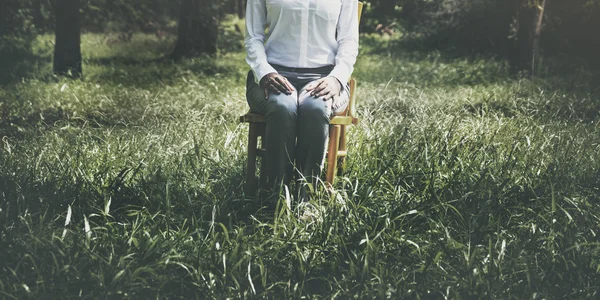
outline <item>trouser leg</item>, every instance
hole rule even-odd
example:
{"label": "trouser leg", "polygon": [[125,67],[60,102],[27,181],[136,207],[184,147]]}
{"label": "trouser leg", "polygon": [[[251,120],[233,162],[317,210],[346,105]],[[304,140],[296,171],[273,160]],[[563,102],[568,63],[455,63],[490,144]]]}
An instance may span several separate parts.
{"label": "trouser leg", "polygon": [[329,120],[331,113],[331,101],[324,101],[320,98],[316,98],[309,95],[309,93],[302,91],[299,96],[298,117],[298,138],[296,152],[297,150],[297,165],[302,175],[314,184],[319,176],[325,152],[325,144],[328,136]]}
{"label": "trouser leg", "polygon": [[296,150],[297,166],[302,174],[314,185],[321,172],[322,166],[324,159],[327,139],[329,132],[329,123],[331,115],[343,112],[347,107],[349,98],[349,94],[346,89],[334,100],[332,105],[332,100],[324,101],[320,98],[311,97],[309,93],[302,89],[298,98],[298,138]]}
{"label": "trouser leg", "polygon": [[293,172],[293,163],[295,155],[297,114],[297,94],[294,90],[291,95],[279,94],[271,94],[265,100],[263,88],[258,87],[250,73],[247,83],[247,98],[251,111],[265,115],[267,121],[266,125],[265,140],[266,157],[267,181],[270,185],[278,185],[282,180],[285,182],[289,181]]}

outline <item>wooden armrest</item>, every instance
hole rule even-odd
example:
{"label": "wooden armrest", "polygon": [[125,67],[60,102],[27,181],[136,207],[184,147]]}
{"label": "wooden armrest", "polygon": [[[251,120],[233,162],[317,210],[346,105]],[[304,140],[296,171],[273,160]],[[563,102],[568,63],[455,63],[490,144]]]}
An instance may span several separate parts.
{"label": "wooden armrest", "polygon": [[358,122],[358,118],[353,117],[349,116],[334,116],[330,121],[330,125],[348,125],[357,124]]}
{"label": "wooden armrest", "polygon": [[[348,125],[357,124],[359,120],[355,117],[347,116],[334,116],[330,121],[330,125]],[[249,113],[242,116],[241,115],[239,119],[241,123],[265,123],[266,121],[265,116],[255,113]]]}

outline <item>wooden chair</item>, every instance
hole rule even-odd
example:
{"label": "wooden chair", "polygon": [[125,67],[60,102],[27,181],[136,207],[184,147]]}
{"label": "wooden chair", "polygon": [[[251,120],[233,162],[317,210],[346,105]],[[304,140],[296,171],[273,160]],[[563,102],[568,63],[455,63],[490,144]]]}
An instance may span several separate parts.
{"label": "wooden chair", "polygon": [[[342,113],[331,118],[330,122],[329,139],[327,149],[327,157],[326,182],[330,185],[334,184],[336,170],[341,173],[345,167],[345,161],[347,154],[347,126],[359,123],[356,114],[356,91],[357,83],[356,79],[351,78],[349,82],[350,92],[349,104],[346,110]],[[248,146],[248,154],[246,174],[246,184],[244,189],[247,194],[254,194],[258,187],[259,180],[256,176],[257,162],[257,158],[261,157],[260,179],[262,184],[264,184],[266,168],[262,166],[266,159],[266,152],[263,146],[265,136],[266,118],[260,114],[249,112],[239,118],[241,123],[249,123]],[[359,23],[361,17],[363,2],[358,2],[358,15]]]}

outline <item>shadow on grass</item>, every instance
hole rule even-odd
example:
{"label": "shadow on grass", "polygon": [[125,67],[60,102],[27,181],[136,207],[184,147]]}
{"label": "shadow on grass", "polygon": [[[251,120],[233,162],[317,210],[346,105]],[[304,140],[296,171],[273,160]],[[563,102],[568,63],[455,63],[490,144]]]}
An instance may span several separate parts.
{"label": "shadow on grass", "polygon": [[[194,160],[196,156],[192,154],[184,158],[183,169],[176,170],[163,166],[146,167],[142,161],[137,165],[113,165],[106,163],[92,171],[92,176],[84,176],[77,170],[66,165],[48,166],[46,161],[41,163],[40,168],[44,174],[42,179],[36,171],[31,170],[27,171],[16,165],[5,164],[7,168],[15,168],[21,170],[14,174],[3,172],[0,176],[0,185],[2,189],[0,196],[0,218],[7,225],[18,220],[24,213],[34,216],[34,220],[44,221],[39,216],[54,216],[65,214],[69,205],[75,213],[89,215],[106,209],[107,201],[111,200],[110,213],[114,219],[129,219],[131,211],[144,210],[170,218],[180,224],[184,224],[193,220],[204,223],[212,221],[232,225],[252,222],[252,215],[263,214],[263,203],[244,196],[242,190],[243,177],[241,170],[217,166],[202,166],[200,162]],[[61,219],[55,225],[62,226]],[[35,154],[41,156],[44,152]],[[240,160],[238,166],[244,163]]]}
{"label": "shadow on grass", "polygon": [[[168,52],[169,42],[163,42],[142,40],[137,42],[118,44],[109,49],[108,56],[86,57],[84,48],[83,69],[83,80],[113,83],[128,86],[145,87],[152,86],[160,82],[169,83],[183,76],[190,74],[200,76],[212,76],[218,74],[222,74],[226,76],[243,76],[235,65],[238,62],[232,62],[226,58],[222,57],[201,56],[175,61],[160,55]],[[24,79],[36,79],[47,82],[56,79],[52,73],[52,55],[53,47],[50,41],[33,37],[24,38],[6,38],[0,44],[0,85],[8,85],[20,82]],[[142,47],[143,51],[136,52],[137,47]]]}
{"label": "shadow on grass", "polygon": [[113,56],[109,57],[100,57],[84,58],[83,61],[85,65],[95,65],[107,67],[112,66],[128,66],[126,67],[135,66],[142,66],[147,65],[153,63],[157,63],[165,61],[161,58],[151,59],[142,59],[124,56]]}
{"label": "shadow on grass", "polygon": [[92,58],[85,60],[89,72],[85,79],[96,82],[109,83],[126,86],[143,87],[151,87],[158,83],[167,84],[171,84],[183,77],[190,76],[208,77],[220,74],[226,76],[234,76],[242,79],[243,75],[235,64],[222,63],[225,58],[216,58],[208,56],[203,56],[195,58],[185,59],[176,62],[167,58],[163,58],[148,60],[140,60],[128,57]]}
{"label": "shadow on grass", "polygon": [[[398,65],[403,72],[396,72],[392,73],[407,81],[422,85],[442,86],[447,85],[467,85],[490,84],[523,78],[527,76],[511,69],[507,59],[490,50],[486,52],[480,49],[468,49],[459,45],[445,44],[441,46],[425,38],[413,37],[387,39],[372,35],[361,36],[362,56],[375,56],[383,60],[389,65]],[[600,92],[600,64],[591,64],[582,57],[564,55],[544,56],[534,79],[540,79],[537,83],[545,89],[559,91],[596,93]],[[403,74],[410,72],[414,75]]]}
{"label": "shadow on grass", "polygon": [[42,78],[47,80],[52,77],[51,71],[52,53],[48,52],[35,53],[32,45],[34,41],[33,37],[19,39],[13,38],[4,38],[0,43],[0,85],[7,85],[22,81],[23,78]]}
{"label": "shadow on grass", "polygon": [[[441,90],[454,90],[459,87],[494,86],[495,88],[479,95],[481,98],[463,107],[466,111],[475,114],[493,112],[509,118],[525,113],[552,119],[560,118],[569,121],[574,120],[590,123],[600,118],[600,70],[587,66],[576,57],[545,57],[537,76],[530,78],[521,73],[514,73],[507,60],[490,53],[483,53],[457,48],[434,48],[425,40],[417,38],[387,39],[369,35],[361,37],[362,53],[355,72],[361,81],[383,84],[391,82],[424,90],[434,89]],[[515,101],[520,105],[514,106]]]}
{"label": "shadow on grass", "polygon": [[112,114],[96,111],[92,112],[88,112],[82,115],[80,111],[74,111],[60,107],[52,107],[20,116],[4,117],[0,119],[0,136],[6,136],[14,138],[18,138],[32,132],[41,132],[55,128],[57,126],[64,125],[93,128],[124,128],[128,125],[115,118],[106,118]]}
{"label": "shadow on grass", "polygon": [[416,41],[404,39],[383,39],[377,36],[368,35],[361,37],[361,56],[356,67],[356,76],[365,81],[385,83],[391,79],[395,82],[414,85],[420,87],[454,87],[460,85],[472,86],[477,85],[487,85],[510,80],[511,76],[508,64],[489,55],[461,56],[449,51],[425,47]]}

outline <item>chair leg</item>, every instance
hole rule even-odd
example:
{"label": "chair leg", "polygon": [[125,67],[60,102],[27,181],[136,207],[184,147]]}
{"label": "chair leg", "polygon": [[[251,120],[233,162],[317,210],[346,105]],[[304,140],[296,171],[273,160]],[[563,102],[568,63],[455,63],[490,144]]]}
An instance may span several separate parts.
{"label": "chair leg", "polygon": [[256,168],[257,146],[258,131],[257,124],[251,123],[249,124],[248,147],[248,153],[246,181],[245,189],[245,193],[249,195],[253,195],[256,193],[258,186],[257,187]]}
{"label": "chair leg", "polygon": [[327,166],[326,181],[328,185],[333,186],[335,178],[335,173],[337,169],[337,156],[339,148],[340,143],[341,125],[333,125],[331,129],[330,128],[329,139],[328,151],[327,158]]}
{"label": "chair leg", "polygon": [[265,145],[265,140],[266,124],[262,123],[258,124],[256,124],[257,128],[257,135],[260,136],[261,140],[261,144],[260,148],[263,149],[261,157],[259,175],[260,177],[259,182],[259,186],[262,190],[262,188],[266,188],[267,182],[266,183],[267,177],[267,169],[266,164],[267,166],[267,159],[265,151],[264,153]]}
{"label": "chair leg", "polygon": [[344,155],[338,155],[338,175],[341,175],[345,169],[346,160],[347,142],[347,136],[346,138],[347,130],[347,126],[345,125],[341,125],[340,137],[340,141],[339,148],[340,152],[344,152]]}

